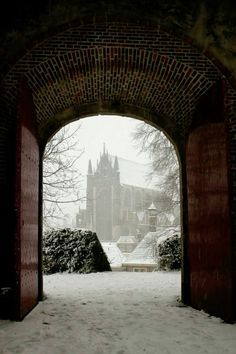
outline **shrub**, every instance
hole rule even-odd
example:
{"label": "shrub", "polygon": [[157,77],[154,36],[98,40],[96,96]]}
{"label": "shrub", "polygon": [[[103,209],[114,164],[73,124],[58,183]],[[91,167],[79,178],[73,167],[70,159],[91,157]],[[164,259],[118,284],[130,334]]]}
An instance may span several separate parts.
{"label": "shrub", "polygon": [[172,236],[168,237],[158,245],[159,265],[159,269],[162,270],[179,270],[181,267],[181,239],[179,234],[175,234]]}
{"label": "shrub", "polygon": [[51,274],[59,272],[68,272],[89,273],[96,272],[111,271],[110,264],[97,236],[96,233],[86,230],[73,230],[69,228],[54,230],[45,232],[43,238],[43,270],[45,274]]}

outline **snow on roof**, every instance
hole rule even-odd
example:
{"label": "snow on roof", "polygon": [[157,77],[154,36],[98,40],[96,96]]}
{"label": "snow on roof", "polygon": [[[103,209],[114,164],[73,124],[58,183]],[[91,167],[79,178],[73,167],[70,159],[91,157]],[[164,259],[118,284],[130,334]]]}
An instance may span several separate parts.
{"label": "snow on roof", "polygon": [[[147,175],[150,171],[150,163],[144,164],[128,160],[123,158],[118,157],[117,156],[118,160],[120,175],[120,180],[121,184],[131,185],[134,186],[144,188],[156,189],[156,180],[154,185],[153,181],[151,181],[147,177]],[[115,158],[115,156],[109,155],[112,159],[112,163],[114,164]],[[161,181],[161,176],[160,179]]]}
{"label": "snow on roof", "polygon": [[159,235],[155,232],[149,232],[137,246],[134,250],[127,258],[126,262],[123,263],[128,264],[155,264],[156,262],[154,255],[153,248],[153,243],[157,237]]}
{"label": "snow on roof", "polygon": [[117,242],[118,243],[137,243],[137,238],[134,236],[120,236]]}
{"label": "snow on roof", "polygon": [[154,253],[154,245],[155,245],[163,241],[168,237],[176,233],[179,233],[180,231],[179,227],[175,228],[171,227],[158,227],[156,232],[148,232],[134,250],[127,258],[126,262],[122,263],[125,264],[156,264],[156,261]]}
{"label": "snow on roof", "polygon": [[157,209],[153,202],[152,202],[148,209],[149,210],[157,210]]}
{"label": "snow on roof", "polygon": [[169,237],[176,234],[180,235],[180,226],[173,227],[169,226],[171,227],[160,227],[157,229],[158,235],[157,244],[159,244]]}
{"label": "snow on roof", "polygon": [[121,266],[122,263],[126,261],[126,258],[116,244],[116,242],[101,242],[101,244],[106,254],[111,265],[112,266],[117,266],[117,267]]}

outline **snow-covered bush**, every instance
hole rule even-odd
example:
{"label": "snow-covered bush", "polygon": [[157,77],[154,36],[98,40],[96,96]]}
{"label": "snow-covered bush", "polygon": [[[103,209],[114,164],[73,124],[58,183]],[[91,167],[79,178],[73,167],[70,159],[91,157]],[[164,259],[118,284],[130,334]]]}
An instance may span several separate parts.
{"label": "snow-covered bush", "polygon": [[162,270],[179,270],[181,267],[181,239],[179,234],[175,234],[173,235],[168,237],[158,244],[158,259],[159,269]]}
{"label": "snow-covered bush", "polygon": [[43,238],[43,269],[45,274],[51,274],[59,272],[70,272],[87,273],[107,271],[111,271],[110,264],[97,236],[96,233],[86,230],[73,230],[69,228],[64,228],[66,229],[51,230],[44,233]]}

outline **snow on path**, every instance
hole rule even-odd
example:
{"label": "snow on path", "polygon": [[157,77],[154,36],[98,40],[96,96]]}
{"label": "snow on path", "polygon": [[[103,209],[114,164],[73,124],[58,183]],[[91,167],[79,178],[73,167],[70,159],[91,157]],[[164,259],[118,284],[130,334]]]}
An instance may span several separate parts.
{"label": "snow on path", "polygon": [[236,354],[236,325],[225,324],[220,319],[208,316],[206,313],[182,306],[178,301],[180,290],[180,272],[125,273],[119,272],[106,272],[85,275],[73,274],[56,274],[44,277],[46,300],[42,302],[21,322],[0,321],[0,354],[7,354],[17,353],[32,354],[139,354],[143,353],[148,354],[199,354],[204,353],[225,354]]}

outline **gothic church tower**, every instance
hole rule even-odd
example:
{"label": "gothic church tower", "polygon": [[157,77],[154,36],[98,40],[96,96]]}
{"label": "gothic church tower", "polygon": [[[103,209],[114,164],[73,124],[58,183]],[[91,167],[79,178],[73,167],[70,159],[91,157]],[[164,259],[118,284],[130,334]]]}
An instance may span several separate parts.
{"label": "gothic church tower", "polygon": [[86,213],[87,225],[96,232],[100,239],[108,241],[113,239],[113,227],[119,224],[120,216],[120,179],[119,166],[117,156],[113,162],[106,149],[104,143],[103,152],[96,168],[93,173],[91,161],[89,161],[87,179],[87,200]]}

